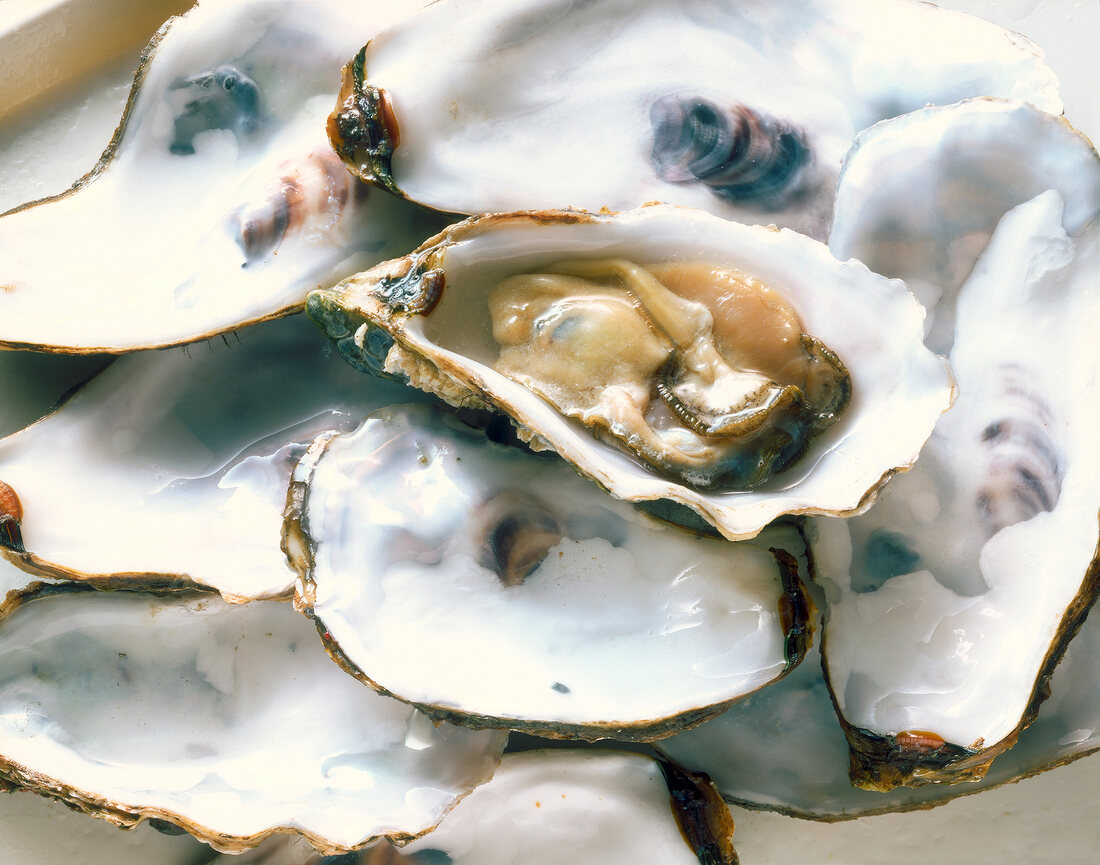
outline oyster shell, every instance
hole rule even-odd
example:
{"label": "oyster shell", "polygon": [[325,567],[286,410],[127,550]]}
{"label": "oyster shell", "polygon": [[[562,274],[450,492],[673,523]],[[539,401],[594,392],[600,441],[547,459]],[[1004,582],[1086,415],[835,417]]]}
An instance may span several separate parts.
{"label": "oyster shell", "polygon": [[655,739],[719,713],[732,701],[773,681],[798,663],[810,638],[804,592],[796,574],[798,549],[775,537],[773,545],[735,544],[682,532],[608,497],[554,457],[537,457],[487,441],[440,412],[416,406],[383,409],[370,415],[356,432],[321,437],[296,469],[287,545],[303,576],[296,603],[317,621],[331,652],[349,671],[380,691],[410,702],[433,717],[468,725],[520,729],[557,737]]}
{"label": "oyster shell", "polygon": [[434,724],[404,704],[377,695],[338,670],[321,650],[314,629],[286,603],[230,605],[214,597],[166,600],[140,594],[94,592],[71,586],[29,599],[0,626],[0,777],[124,826],[152,818],[181,826],[219,849],[240,851],[276,832],[300,833],[320,850],[339,853],[383,835],[403,842],[433,828],[460,797],[492,774],[504,743],[503,735]]}
{"label": "oyster shell", "polygon": [[329,132],[334,145],[354,172],[403,196],[438,209],[469,214],[558,207],[630,209],[653,199],[697,207],[740,221],[774,223],[825,239],[837,169],[856,132],[879,120],[935,103],[985,95],[1023,98],[1055,114],[1061,111],[1054,77],[1033,45],[987,22],[923,4],[818,0],[733,2],[608,0],[590,4],[500,1],[479,3],[439,2],[376,37],[349,63]]}
{"label": "oyster shell", "polygon": [[364,389],[362,378],[331,357],[308,323],[299,316],[242,330],[235,339],[155,353],[139,353],[119,359],[52,414],[27,429],[0,440],[0,479],[21,499],[20,544],[0,543],[0,554],[32,575],[144,584],[210,586],[234,600],[290,594],[294,577],[279,548],[283,509],[294,463],[320,430],[349,425],[370,409],[409,396],[404,390],[381,380]]}
{"label": "oyster shell", "polygon": [[1061,117],[1041,111],[1022,101],[984,98],[942,107],[931,107],[880,123],[861,133],[846,158],[839,178],[830,249],[839,259],[858,258],[876,272],[903,279],[929,311],[926,343],[939,353],[948,352],[954,337],[954,307],[956,295],[1003,214],[1046,190],[1055,188],[1065,201],[1064,226],[1069,235],[1079,235],[1100,211],[1100,158],[1088,139]]}
{"label": "oyster shell", "polygon": [[943,417],[913,470],[890,486],[870,513],[845,522],[821,520],[817,564],[830,608],[823,641],[827,675],[853,749],[853,782],[872,788],[977,778],[1034,717],[1048,677],[1100,589],[1098,554],[1100,467],[1094,440],[1098,422],[1097,355],[1090,347],[1100,314],[1094,290],[1100,229],[1096,223],[1077,240],[1065,234],[1061,197],[1053,189],[1007,213],[960,294],[952,362],[962,393],[956,405]]}
{"label": "oyster shell", "polygon": [[1019,780],[1088,755],[1100,749],[1100,713],[1097,658],[1100,651],[1100,620],[1088,619],[1051,677],[1052,696],[1041,705],[1037,719],[1021,734],[1016,744],[996,759],[981,780],[963,785],[930,784],[919,787],[898,787],[887,792],[854,788],[849,781],[849,749],[821,671],[819,650],[812,648],[803,663],[782,681],[737,703],[720,717],[655,744],[661,755],[687,768],[709,774],[726,800],[746,808],[770,810],[806,819],[835,821],[891,812],[923,809]]}
{"label": "oyster shell", "polygon": [[[343,170],[325,141],[323,123],[337,84],[332,70],[365,39],[415,3],[257,1],[245,3],[207,2],[163,27],[146,51],[120,127],[97,166],[63,194],[17,208],[0,217],[0,345],[69,352],[122,351],[194,341],[245,324],[299,311],[306,291],[408,248],[438,224],[388,196],[371,196]],[[295,54],[295,73],[286,75],[285,57]]]}
{"label": "oyster shell", "polygon": [[403,848],[396,856],[389,850],[365,851],[360,860],[363,865],[421,865],[441,861],[461,865],[545,865],[567,861],[585,865],[631,865],[645,861],[687,865],[735,865],[739,861],[731,840],[734,829],[732,818],[707,778],[640,755],[593,751],[573,753],[551,750],[508,754],[494,777],[459,804],[435,832]]}
{"label": "oyster shell", "polygon": [[[694,509],[730,539],[746,539],[783,513],[851,513],[867,507],[886,478],[911,464],[939,414],[950,404],[953,384],[944,363],[921,345],[921,310],[901,283],[881,279],[855,262],[840,264],[818,243],[788,231],[736,225],[701,212],[668,206],[652,206],[617,215],[555,211],[486,216],[455,225],[406,256],[309,296],[308,312],[351,362],[367,370],[398,375],[454,404],[490,405],[508,414],[536,447],[550,447],[617,496],[634,502],[666,498]],[[626,259],[643,268],[665,261],[704,263],[707,268],[729,268],[779,293],[794,310],[805,332],[844,363],[851,375],[851,405],[838,420],[802,447],[794,465],[747,490],[715,491],[709,464],[669,479],[617,447],[652,435],[638,420],[640,401],[650,394],[643,365],[628,366],[629,379],[610,381],[597,397],[627,421],[611,429],[617,444],[595,438],[585,426],[520,381],[500,372],[501,348],[493,338],[488,292],[507,277],[539,271],[565,259]],[[640,354],[646,323],[636,324],[637,335],[616,343],[617,323],[590,325],[581,314],[580,337],[586,340],[585,367],[562,374],[579,379],[588,368],[607,373],[599,352],[623,368],[626,355]],[[721,293],[700,305],[674,298],[697,313],[699,343],[718,337],[728,296]],[[643,423],[664,426],[672,442],[703,440],[676,419],[657,415]],[[720,376],[713,397],[700,386],[702,403],[726,406],[725,387],[740,388],[740,378]],[[738,438],[721,433],[715,453],[736,465],[743,459]],[[787,441],[770,432],[755,447],[778,451]],[[769,379],[754,373],[749,382],[767,396],[776,389],[760,386]],[[624,411],[622,393],[642,394]],[[589,422],[599,431],[611,424],[599,415]],[[626,307],[636,302],[622,291]],[[801,341],[787,334],[775,340]]]}

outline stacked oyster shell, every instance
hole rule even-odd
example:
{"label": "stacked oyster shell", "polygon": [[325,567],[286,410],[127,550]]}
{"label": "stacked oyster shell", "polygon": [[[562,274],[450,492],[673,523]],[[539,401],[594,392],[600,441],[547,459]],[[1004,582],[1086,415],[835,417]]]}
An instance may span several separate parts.
{"label": "stacked oyster shell", "polygon": [[[148,820],[238,854],[273,834],[298,834],[323,855],[358,850],[362,862],[515,861],[638,861],[637,842],[664,861],[735,862],[727,800],[823,819],[917,807],[1037,771],[1094,750],[1090,635],[1081,635],[1055,680],[1070,691],[1044,710],[1048,682],[1099,591],[1097,461],[1088,436],[1100,420],[1094,348],[1100,157],[1061,117],[1055,79],[1031,44],[983,21],[908,2],[664,3],[438,3],[426,9],[291,0],[210,1],[162,29],[143,58],[121,127],[98,165],[68,192],[0,215],[0,360],[24,370],[27,347],[62,353],[128,352],[44,417],[0,440],[0,787],[35,791],[124,826]],[[78,235],[91,254],[59,261],[37,241],[47,230]],[[650,757],[577,750],[595,740],[656,743]],[[654,829],[652,840],[621,837],[622,813]],[[509,730],[512,751],[564,740],[566,748],[501,758]],[[302,318],[248,325],[305,309],[331,345]],[[121,233],[142,238],[132,254],[119,254]],[[497,826],[532,825],[513,843]],[[419,206],[471,216],[453,224]],[[232,330],[221,342],[180,345]]]}

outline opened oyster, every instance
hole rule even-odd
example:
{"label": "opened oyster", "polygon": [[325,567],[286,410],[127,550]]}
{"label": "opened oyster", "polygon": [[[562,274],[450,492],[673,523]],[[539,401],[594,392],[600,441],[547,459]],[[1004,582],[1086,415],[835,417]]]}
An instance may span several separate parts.
{"label": "opened oyster", "polygon": [[357,175],[433,208],[466,214],[561,207],[629,209],[656,200],[692,206],[742,221],[779,224],[824,240],[830,220],[834,185],[841,159],[858,131],[879,120],[925,106],[985,95],[1023,98],[1053,113],[1061,112],[1054,77],[1033,45],[984,21],[916,3],[819,0],[714,2],[710,0],[608,0],[593,4],[497,1],[478,3],[438,2],[375,38],[349,63],[329,132],[335,148]]}
{"label": "opened oyster", "polygon": [[[324,139],[324,119],[338,86],[332,70],[368,36],[415,3],[258,0],[246,3],[208,2],[164,27],[147,49],[119,129],[97,166],[64,194],[20,207],[0,217],[0,345],[72,352],[121,351],[187,342],[300,309],[306,292],[404,250],[437,225],[390,196],[371,195],[343,169]],[[294,74],[286,74],[287,54],[295,55]]]}
{"label": "opened oyster", "polygon": [[835,821],[888,812],[923,809],[1033,775],[1100,750],[1100,619],[1093,617],[1086,621],[1050,680],[1051,696],[1040,706],[1038,716],[1012,748],[999,756],[981,779],[962,785],[930,784],[918,787],[897,787],[887,792],[853,787],[849,779],[849,748],[820,668],[820,656],[815,646],[798,668],[780,682],[740,701],[719,718],[655,744],[662,755],[687,768],[707,772],[727,801],[749,808],[773,810],[807,819]]}
{"label": "opened oyster", "polygon": [[921,311],[902,284],[877,277],[857,263],[840,264],[818,243],[790,232],[743,226],[679,207],[653,206],[613,216],[561,211],[488,216],[454,226],[405,258],[386,263],[309,298],[309,313],[353,363],[371,371],[398,375],[454,404],[489,405],[507,413],[536,447],[551,447],[615,495],[633,502],[664,498],[692,507],[730,539],[748,538],[783,513],[849,513],[866,506],[887,476],[910,465],[953,393],[946,365],[921,345]]}

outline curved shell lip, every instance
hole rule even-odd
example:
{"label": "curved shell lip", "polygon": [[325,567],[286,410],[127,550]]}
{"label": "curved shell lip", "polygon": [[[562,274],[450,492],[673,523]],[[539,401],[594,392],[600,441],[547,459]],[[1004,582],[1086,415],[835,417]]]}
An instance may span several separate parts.
{"label": "curved shell lip", "polygon": [[[240,603],[265,600],[289,600],[293,591],[291,586],[276,592],[242,595],[222,591],[215,587],[202,582],[185,573],[174,573],[150,571],[130,571],[111,573],[89,573],[66,567],[43,559],[29,551],[21,553],[0,549],[0,554],[13,565],[33,577],[58,580],[78,585],[85,585],[96,589],[179,594],[193,591],[203,594],[219,596],[228,603]],[[288,575],[287,583],[292,583],[292,577]]]}
{"label": "curved shell lip", "polygon": [[791,647],[785,666],[777,675],[749,690],[718,702],[689,707],[658,717],[633,721],[611,720],[574,722],[484,714],[450,705],[422,702],[406,698],[371,678],[344,651],[314,609],[316,594],[314,542],[310,534],[308,515],[310,483],[319,461],[337,433],[323,433],[316,439],[296,466],[287,495],[287,505],[284,515],[282,550],[299,575],[294,600],[295,609],[314,621],[326,652],[344,671],[382,695],[407,703],[435,721],[479,729],[511,730],[552,739],[577,739],[591,742],[606,739],[635,742],[652,742],[697,726],[721,714],[737,701],[787,676],[804,660],[818,629],[814,626],[815,606],[797,565],[786,565],[775,549],[771,551],[782,576],[784,595],[794,612],[787,632]]}
{"label": "curved shell lip", "polygon": [[551,739],[578,740],[593,742],[607,739],[641,743],[654,742],[699,725],[720,715],[736,702],[783,678],[801,661],[801,656],[772,679],[754,689],[718,703],[689,708],[663,717],[632,721],[615,721],[573,722],[533,719],[502,715],[488,715],[441,704],[425,703],[408,699],[373,680],[351,661],[325,627],[323,620],[307,604],[303,605],[300,598],[296,598],[296,604],[306,617],[313,618],[327,653],[344,671],[380,694],[409,704],[436,722],[444,722],[475,729],[494,729],[515,731]]}
{"label": "curved shell lip", "polygon": [[[137,351],[178,347],[206,341],[246,327],[256,325],[302,313],[305,307],[304,297],[301,302],[295,303],[250,319],[236,321],[206,332],[186,335],[174,340],[163,341],[137,346],[106,345],[100,346],[70,346],[53,343],[41,343],[0,339],[0,349],[11,350],[23,350],[62,355],[125,354]],[[46,203],[54,199],[45,199]]]}
{"label": "curved shell lip", "polygon": [[[128,93],[121,120],[112,135],[102,154],[93,167],[61,192],[22,203],[0,213],[0,218],[46,203],[65,198],[75,193],[94,180],[106,170],[115,157],[123,136],[130,121],[133,107],[146,76],[149,65],[162,41],[177,21],[181,20],[182,15],[174,15],[162,24],[142,51],[138,64],[133,74],[133,80]],[[17,348],[21,346],[8,346]]]}
{"label": "curved shell lip", "polygon": [[[222,834],[190,820],[176,812],[155,808],[136,807],[101,797],[94,793],[76,788],[0,756],[0,791],[7,785],[61,801],[69,807],[91,816],[106,820],[121,828],[130,829],[147,820],[164,821],[179,827],[222,853],[239,854],[253,848],[274,835],[300,836],[325,855],[335,855],[360,849],[383,838],[401,846],[428,834],[437,827],[439,822],[419,833],[395,832],[368,836],[350,847],[332,843],[321,835],[299,826],[284,825],[274,826],[250,835],[232,835]],[[469,791],[457,799],[456,805]]]}
{"label": "curved shell lip", "polygon": [[[998,741],[987,745],[981,741],[962,746],[947,741],[939,749],[917,750],[907,754],[897,743],[897,736],[887,736],[851,725],[837,707],[837,716],[848,740],[851,757],[851,778],[854,785],[887,790],[900,786],[920,786],[926,784],[950,784],[981,779],[996,758],[1013,747],[1021,734],[1038,716],[1041,704],[1049,694],[1049,682],[1071,641],[1080,629],[1100,591],[1100,540],[1077,592],[1068,605],[1049,644],[1047,652],[1038,668],[1033,686],[1017,725]],[[1020,776],[1027,777],[1082,756],[1083,752]],[[823,661],[822,669],[835,707],[836,701],[827,666]],[[822,631],[822,655],[826,652],[826,634]]]}
{"label": "curved shell lip", "polygon": [[[91,816],[106,820],[121,828],[130,829],[147,820],[161,820],[177,826],[220,852],[238,854],[254,848],[273,835],[301,836],[324,855],[335,855],[360,849],[376,841],[384,839],[402,846],[433,831],[450,811],[473,790],[490,779],[501,758],[500,754],[488,773],[469,785],[469,789],[458,795],[435,824],[418,832],[387,832],[368,836],[349,846],[334,843],[320,834],[298,825],[285,824],[268,827],[255,833],[239,835],[220,833],[169,809],[129,805],[71,785],[12,760],[0,753],[0,792],[8,788],[23,790],[61,801],[69,807]],[[45,586],[21,593],[15,607],[36,599],[60,594],[94,592],[104,588],[82,583],[69,583]],[[161,597],[188,597],[199,598],[213,594],[192,588],[183,594],[170,591],[137,589],[128,587],[110,587],[117,590]]]}
{"label": "curved shell lip", "polygon": [[[521,431],[553,449],[612,495],[631,501],[671,500],[695,510],[730,540],[751,540],[769,523],[782,515],[849,516],[865,511],[891,476],[913,466],[938,417],[952,405],[958,392],[947,361],[923,347],[923,310],[902,282],[878,276],[857,260],[837,261],[823,244],[785,228],[736,224],[691,208],[651,201],[636,210],[591,212],[572,209],[483,214],[450,226],[404,258],[387,262],[329,288],[310,293],[306,310],[324,331],[326,309],[335,306],[366,324],[384,330],[398,347],[431,365],[434,378],[442,378],[463,394],[438,394],[449,402],[490,405],[508,414]],[[794,254],[800,266],[829,271],[833,279],[876,286],[867,295],[885,298],[884,305],[897,311],[908,337],[906,362],[915,364],[933,383],[922,389],[912,382],[912,402],[924,402],[920,423],[911,423],[897,435],[909,439],[887,462],[870,467],[862,457],[843,457],[847,465],[844,493],[830,492],[825,501],[810,494],[821,462],[838,461],[844,445],[851,446],[853,406],[840,422],[816,441],[802,461],[756,490],[704,493],[653,474],[613,446],[597,441],[587,430],[494,369],[434,344],[425,332],[425,317],[372,295],[372,288],[384,280],[415,279],[418,271],[446,271],[448,254],[502,228],[591,226],[599,230],[616,225],[655,227],[678,221],[695,232],[729,235],[751,247],[758,256],[772,250],[776,260]],[[804,321],[807,331],[822,338],[852,367],[843,349],[819,331],[825,314],[819,314],[820,321]],[[521,257],[494,250],[495,263]],[[780,277],[764,277],[789,297]],[[733,248],[729,263],[739,263],[744,248]],[[786,278],[793,278],[794,265],[783,264]],[[646,249],[651,261],[661,254]],[[597,254],[595,249],[586,246],[584,254]],[[803,318],[805,310],[792,301]],[[361,326],[357,341],[366,333]]]}

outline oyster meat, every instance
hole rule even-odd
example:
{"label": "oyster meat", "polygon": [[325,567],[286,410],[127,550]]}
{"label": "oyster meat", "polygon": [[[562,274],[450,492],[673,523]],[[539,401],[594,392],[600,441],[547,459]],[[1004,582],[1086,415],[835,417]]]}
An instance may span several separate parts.
{"label": "oyster meat", "polygon": [[403,259],[388,262],[309,298],[309,313],[354,364],[368,370],[398,375],[454,404],[489,405],[508,414],[536,447],[551,447],[618,497],[638,501],[666,498],[693,508],[730,539],[746,539],[783,513],[849,513],[867,506],[886,477],[912,463],[939,414],[951,403],[953,385],[945,364],[922,346],[921,310],[902,284],[873,275],[856,262],[838,263],[821,244],[789,231],[743,226],[683,207],[651,206],[627,213],[598,215],[561,211],[490,215],[455,225]]}

